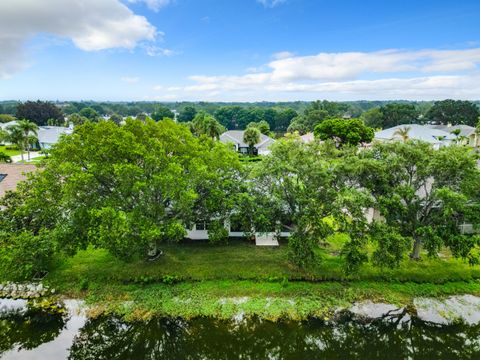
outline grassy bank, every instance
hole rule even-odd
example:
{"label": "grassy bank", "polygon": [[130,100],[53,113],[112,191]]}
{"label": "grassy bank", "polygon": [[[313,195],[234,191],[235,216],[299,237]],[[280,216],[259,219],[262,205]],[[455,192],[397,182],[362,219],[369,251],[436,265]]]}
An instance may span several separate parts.
{"label": "grassy bank", "polygon": [[355,277],[347,277],[342,270],[342,261],[335,246],[321,251],[324,261],[310,270],[302,270],[290,265],[286,259],[286,245],[275,248],[260,248],[244,242],[235,242],[227,246],[213,246],[203,243],[195,243],[163,246],[165,255],[155,262],[149,263],[142,261],[127,263],[117,260],[105,251],[91,249],[81,252],[71,259],[58,260],[45,282],[66,297],[84,298],[89,303],[95,305],[96,312],[111,311],[136,319],[156,315],[179,316],[189,318],[199,316],[231,317],[239,314],[257,315],[274,320],[281,318],[303,319],[310,316],[329,317],[336,308],[347,306],[357,300],[369,299],[407,305],[417,296],[435,297],[466,293],[480,295],[480,269],[451,258],[446,252],[439,260],[427,259],[417,262],[405,261],[399,269],[384,271],[366,264]]}

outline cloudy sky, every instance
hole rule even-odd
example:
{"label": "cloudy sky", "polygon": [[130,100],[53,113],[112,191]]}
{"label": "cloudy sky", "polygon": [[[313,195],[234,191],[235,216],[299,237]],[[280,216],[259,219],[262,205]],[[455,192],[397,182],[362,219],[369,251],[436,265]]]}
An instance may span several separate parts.
{"label": "cloudy sky", "polygon": [[480,99],[480,0],[390,0],[51,0],[0,0],[0,100],[15,99],[82,100],[155,100],[162,101],[197,100],[217,101],[339,100],[403,99],[424,100],[449,98]]}

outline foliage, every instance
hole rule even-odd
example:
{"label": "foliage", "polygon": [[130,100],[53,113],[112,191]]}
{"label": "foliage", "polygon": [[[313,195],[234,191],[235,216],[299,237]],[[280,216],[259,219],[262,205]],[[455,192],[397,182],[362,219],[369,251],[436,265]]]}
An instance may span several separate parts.
{"label": "foliage", "polygon": [[249,127],[244,131],[243,140],[249,147],[249,153],[250,155],[254,155],[254,146],[258,143],[260,142],[261,137],[261,133],[259,129],[255,127]]}
{"label": "foliage", "polygon": [[[415,123],[419,116],[418,112],[413,104],[396,103],[392,103],[381,107],[380,110],[382,114],[382,128],[390,128],[398,125]],[[378,122],[374,125],[380,125]]]}
{"label": "foliage", "polygon": [[193,106],[187,106],[182,109],[181,110],[178,117],[178,121],[181,122],[188,122],[192,121],[195,117],[197,113],[197,111],[195,107]]}
{"label": "foliage", "polygon": [[0,273],[9,274],[12,279],[17,279],[22,280],[29,279],[37,273],[46,271],[49,267],[54,250],[54,246],[47,233],[43,232],[36,235],[29,231],[24,231],[16,233],[10,233],[2,231],[0,234]]}
{"label": "foliage", "polygon": [[226,192],[235,178],[234,173],[239,158],[221,143],[195,139],[186,128],[168,120],[158,122],[129,120],[125,126],[119,127],[111,122],[87,123],[76,128],[73,135],[64,137],[52,150],[49,160],[42,171],[37,173],[27,184],[21,185],[18,193],[7,197],[2,202],[5,208],[0,214],[0,224],[7,224],[12,233],[30,231],[36,235],[45,230],[57,248],[71,254],[92,244],[97,247],[107,249],[116,256],[127,259],[145,256],[151,244],[182,239],[185,233],[185,224],[195,220],[199,212],[208,216],[212,213],[222,212],[230,205],[220,199],[229,197]]}
{"label": "foliage", "polygon": [[257,123],[255,122],[248,123],[247,128],[253,127],[258,129],[262,134],[269,136],[271,135],[270,129],[270,125],[264,120],[261,121]]}
{"label": "foliage", "polygon": [[363,143],[370,143],[374,136],[374,129],[367,127],[360,119],[344,119],[332,118],[324,121],[315,127],[315,131],[314,132],[316,137],[322,140],[326,140],[331,139],[341,144],[356,145]]}
{"label": "foliage", "polygon": [[79,114],[79,116],[87,119],[91,121],[98,121],[100,117],[99,113],[93,108],[91,107],[85,107],[80,110],[78,114]]}
{"label": "foliage", "polygon": [[8,114],[0,114],[0,123],[6,123],[11,122],[16,120],[17,119],[13,116]]}
{"label": "foliage", "polygon": [[196,115],[191,124],[191,130],[194,135],[198,136],[205,135],[213,139],[219,139],[220,135],[225,132],[225,128],[212,116],[203,112],[196,113]]}
{"label": "foliage", "polygon": [[16,109],[16,113],[15,115],[17,119],[25,119],[35,123],[36,125],[40,126],[47,125],[47,121],[50,119],[58,120],[64,122],[64,116],[60,108],[59,108],[50,102],[44,102],[39,100],[35,102],[30,101],[23,103],[18,103]]}
{"label": "foliage", "polygon": [[364,121],[365,125],[374,128],[380,128],[380,129],[384,127],[384,113],[383,113],[381,108],[377,107],[365,111],[361,116],[361,119]]}
{"label": "foliage", "polygon": [[425,120],[445,125],[450,124],[454,125],[461,124],[469,125],[475,127],[480,116],[480,109],[473,103],[469,101],[455,100],[449,99],[435,102],[425,116]]}
{"label": "foliage", "polygon": [[12,161],[10,156],[5,153],[6,152],[0,151],[0,163],[10,163]]}
{"label": "foliage", "polygon": [[157,106],[155,110],[156,111],[151,114],[151,118],[156,121],[158,121],[162,120],[166,118],[170,119],[174,119],[175,118],[175,114],[168,108],[163,106]]}
{"label": "foliage", "polygon": [[7,135],[4,139],[20,148],[22,160],[23,162],[24,158],[23,152],[28,151],[28,159],[30,159],[30,148],[38,142],[37,135],[38,126],[33,122],[28,121],[30,120],[18,120],[17,124],[7,127]]}

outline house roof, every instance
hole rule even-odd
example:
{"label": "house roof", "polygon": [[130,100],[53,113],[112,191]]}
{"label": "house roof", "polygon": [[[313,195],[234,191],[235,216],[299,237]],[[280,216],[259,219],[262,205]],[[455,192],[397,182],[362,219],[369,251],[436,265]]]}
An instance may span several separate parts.
{"label": "house roof", "polygon": [[0,123],[0,128],[5,129],[6,129],[11,126],[13,126],[17,124],[17,121],[9,121],[11,122],[4,123]]}
{"label": "house roof", "polygon": [[36,171],[37,167],[35,165],[21,164],[0,164],[0,175],[6,175],[4,178],[0,176],[0,198],[5,195],[6,191],[15,190],[18,183],[26,178],[26,173],[30,173]]}
{"label": "house roof", "polygon": [[[410,139],[420,140],[434,144],[439,143],[452,141],[456,138],[455,135],[449,133],[444,131],[426,126],[415,124],[405,124],[403,125],[399,125],[391,128],[376,132],[375,137],[376,140],[399,140],[402,138],[397,134],[395,134],[397,130],[402,129],[406,127],[411,128],[408,134]],[[439,138],[443,138],[445,140],[439,140]]]}
{"label": "house roof", "polygon": [[436,129],[444,131],[450,133],[455,130],[460,130],[459,136],[464,136],[468,137],[475,133],[477,129],[473,127],[468,125],[429,125],[427,126],[433,129]]}
{"label": "house roof", "polygon": [[313,135],[312,131],[301,136],[300,137],[302,141],[302,142],[307,143],[313,142],[315,140],[314,133]]}
{"label": "house roof", "polygon": [[[244,132],[243,130],[230,130],[220,135],[220,140],[224,143],[233,143],[241,147],[249,147],[243,140]],[[275,141],[275,140],[263,134],[261,134],[259,143],[254,146],[259,149],[265,147],[267,147]]]}
{"label": "house roof", "polygon": [[39,143],[42,143],[53,144],[57,143],[61,135],[66,134],[70,134],[74,131],[72,129],[64,127],[50,126],[42,126],[41,128],[40,126],[37,132]]}

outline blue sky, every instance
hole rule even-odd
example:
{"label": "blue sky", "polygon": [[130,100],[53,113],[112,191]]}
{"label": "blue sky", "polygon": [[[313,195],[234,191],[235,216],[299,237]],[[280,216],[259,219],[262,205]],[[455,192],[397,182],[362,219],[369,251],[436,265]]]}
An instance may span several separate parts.
{"label": "blue sky", "polygon": [[425,1],[241,0],[50,0],[45,3],[37,0],[1,0],[0,8],[0,99],[99,100],[145,100],[168,101],[193,100],[223,101],[304,100],[412,99],[421,100],[451,98],[480,99],[480,1]]}

